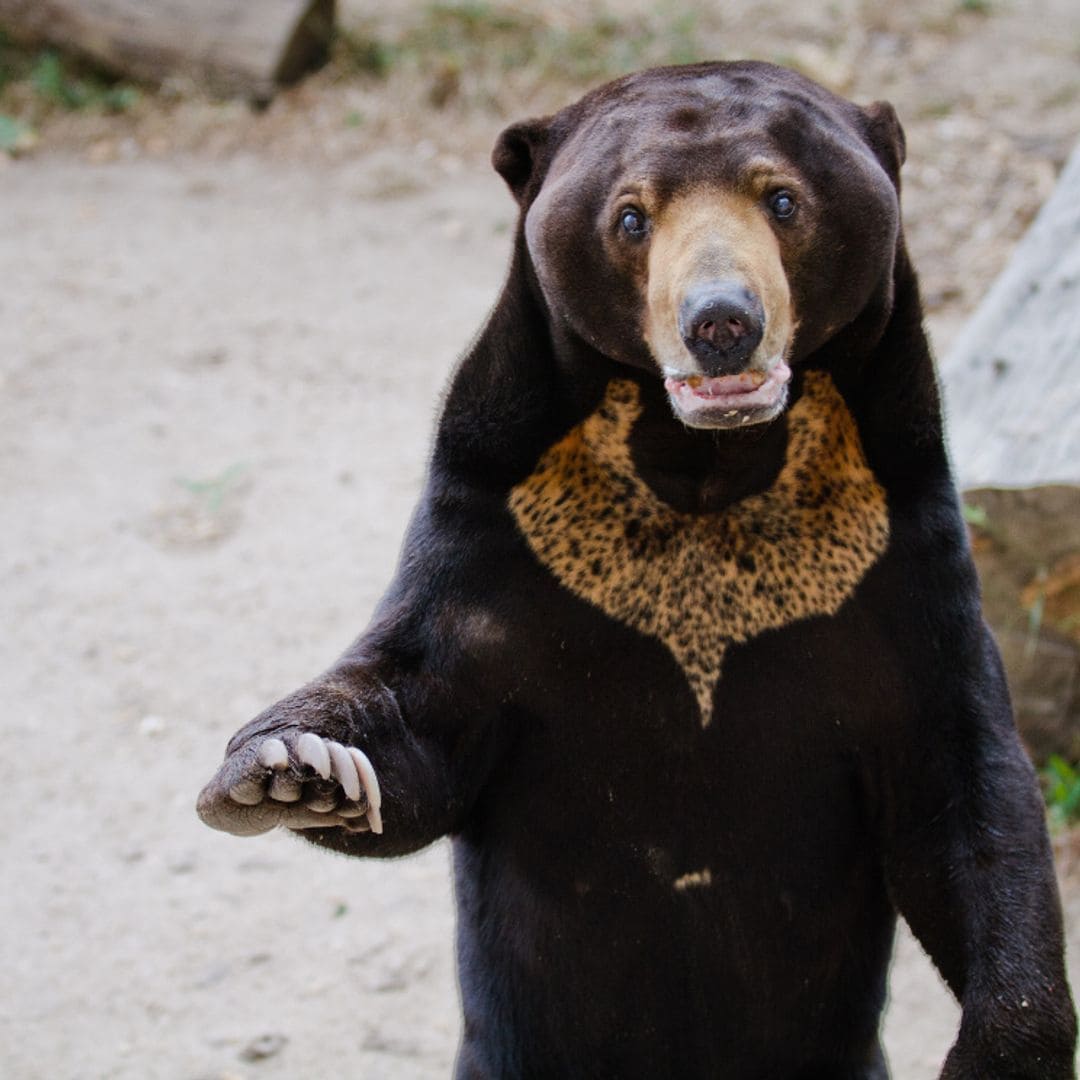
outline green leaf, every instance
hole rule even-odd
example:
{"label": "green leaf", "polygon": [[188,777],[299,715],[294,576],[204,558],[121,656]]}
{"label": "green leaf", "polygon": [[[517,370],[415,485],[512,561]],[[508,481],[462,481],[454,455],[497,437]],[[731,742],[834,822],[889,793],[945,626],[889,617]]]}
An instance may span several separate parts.
{"label": "green leaf", "polygon": [[972,504],[964,503],[962,506],[962,513],[964,521],[969,525],[986,530],[989,526],[989,517],[987,511],[983,508]]}
{"label": "green leaf", "polygon": [[1057,823],[1065,825],[1080,816],[1080,772],[1075,765],[1071,764],[1059,755],[1051,755],[1042,771],[1045,788],[1045,798],[1052,819]]}
{"label": "green leaf", "polygon": [[110,112],[118,113],[125,112],[137,105],[140,99],[140,93],[136,88],[126,85],[118,85],[105,90],[101,96],[101,105]]}
{"label": "green leaf", "polygon": [[216,514],[221,510],[227,498],[236,491],[246,472],[247,466],[239,462],[231,465],[217,476],[202,480],[183,477],[177,478],[177,483],[202,503],[211,514]]}
{"label": "green leaf", "polygon": [[5,114],[0,114],[0,152],[5,152],[13,155],[31,148],[36,140],[35,134],[31,128],[12,117]]}
{"label": "green leaf", "polygon": [[0,114],[0,149],[7,151],[14,150],[25,128],[20,123],[10,116]]}
{"label": "green leaf", "polygon": [[1053,754],[1047,759],[1046,769],[1056,778],[1066,784],[1075,784],[1080,777],[1074,767],[1058,754]]}
{"label": "green leaf", "polygon": [[62,61],[56,52],[43,52],[34,66],[31,76],[31,82],[35,92],[42,98],[54,104],[67,106],[65,79]]}

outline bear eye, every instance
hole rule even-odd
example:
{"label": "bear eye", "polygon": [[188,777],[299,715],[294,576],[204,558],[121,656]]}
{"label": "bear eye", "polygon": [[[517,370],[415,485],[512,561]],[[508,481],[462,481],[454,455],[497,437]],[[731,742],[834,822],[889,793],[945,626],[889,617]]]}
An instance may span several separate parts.
{"label": "bear eye", "polygon": [[788,190],[782,189],[769,196],[769,207],[774,216],[778,219],[783,220],[791,218],[795,212],[797,204],[794,195]]}
{"label": "bear eye", "polygon": [[622,210],[619,219],[620,226],[627,235],[636,239],[644,235],[647,229],[647,219],[643,211],[633,207],[629,207]]}

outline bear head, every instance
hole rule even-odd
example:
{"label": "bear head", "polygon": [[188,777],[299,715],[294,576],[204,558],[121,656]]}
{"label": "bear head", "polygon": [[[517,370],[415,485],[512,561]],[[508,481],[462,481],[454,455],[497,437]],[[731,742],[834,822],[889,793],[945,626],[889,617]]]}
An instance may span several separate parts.
{"label": "bear head", "polygon": [[611,359],[662,377],[675,416],[689,427],[726,428],[771,420],[785,409],[792,364],[805,360],[848,327],[869,322],[879,335],[891,304],[893,271],[900,239],[899,174],[904,152],[904,138],[891,106],[881,102],[862,109],[790,70],[754,61],[652,69],[608,84],[552,116],[513,125],[500,135],[492,160],[519,202],[525,246],[553,326]]}

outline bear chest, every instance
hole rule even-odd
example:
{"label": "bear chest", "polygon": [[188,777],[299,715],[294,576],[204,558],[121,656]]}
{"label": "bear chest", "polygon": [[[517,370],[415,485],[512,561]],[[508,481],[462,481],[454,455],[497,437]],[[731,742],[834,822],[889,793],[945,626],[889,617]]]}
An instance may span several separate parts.
{"label": "bear chest", "polygon": [[703,726],[711,721],[714,694],[728,647],[800,619],[835,614],[886,549],[889,533],[886,497],[864,458],[855,423],[828,374],[809,372],[799,401],[790,409],[787,457],[772,487],[716,513],[688,514],[671,509],[637,476],[628,439],[641,410],[637,385],[628,379],[612,381],[599,408],[543,455],[533,473],[511,491],[510,508],[534,555],[563,587],[618,621],[662,643],[679,663],[695,696]]}

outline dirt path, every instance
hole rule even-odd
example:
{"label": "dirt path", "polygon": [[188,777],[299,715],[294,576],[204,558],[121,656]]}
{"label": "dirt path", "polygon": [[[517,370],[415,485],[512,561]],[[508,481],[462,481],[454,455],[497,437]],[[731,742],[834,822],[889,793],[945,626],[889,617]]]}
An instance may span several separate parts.
{"label": "dirt path", "polygon": [[[95,166],[48,157],[0,171],[4,215],[18,230],[0,245],[0,500],[5,536],[1,590],[6,627],[0,671],[8,702],[8,823],[0,843],[6,885],[0,895],[0,1074],[13,1080],[390,1077],[394,1080],[446,1077],[458,1034],[446,849],[393,865],[336,860],[279,834],[242,842],[200,827],[191,805],[229,734],[259,708],[322,668],[362,626],[388,577],[419,484],[436,402],[450,365],[492,303],[503,272],[512,203],[487,170],[442,174],[437,163],[390,155],[329,170],[263,166],[256,158]],[[897,1080],[931,1078],[949,1042],[956,1012],[915,947],[903,941],[894,975],[888,1044]]]}
{"label": "dirt path", "polygon": [[[0,245],[0,354],[3,366],[0,471],[6,539],[2,582],[7,626],[2,680],[18,709],[8,717],[9,745],[20,748],[8,791],[20,813],[0,842],[7,883],[0,900],[0,1074],[12,1078],[298,1076],[366,1076],[444,1076],[456,1040],[447,859],[443,848],[402,865],[351,865],[279,836],[244,844],[210,832],[193,817],[193,796],[215,766],[228,733],[260,707],[320,669],[360,630],[391,572],[404,523],[417,493],[438,393],[456,352],[474,331],[500,281],[509,205],[494,178],[475,178],[391,203],[367,199],[372,170],[319,176],[241,162],[97,169],[54,162],[20,165],[2,178],[5,212],[19,224],[19,243]],[[285,1048],[256,1066],[237,1057],[263,1034],[288,1038]]]}

